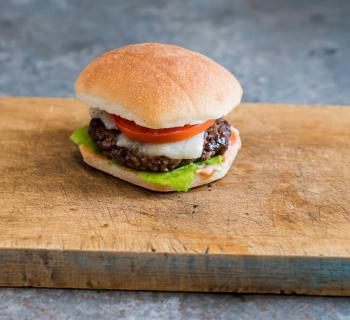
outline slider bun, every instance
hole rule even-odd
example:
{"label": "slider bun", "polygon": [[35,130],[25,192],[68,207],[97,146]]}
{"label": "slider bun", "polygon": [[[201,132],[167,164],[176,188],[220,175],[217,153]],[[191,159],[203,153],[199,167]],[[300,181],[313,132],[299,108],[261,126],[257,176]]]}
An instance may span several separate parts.
{"label": "slider bun", "polygon": [[82,72],[76,82],[76,96],[91,107],[98,108],[133,121],[142,126],[156,129],[180,126],[199,123],[209,119],[217,119],[227,114],[241,101],[242,89],[236,78],[226,69],[204,55],[171,44],[143,43],[124,47],[107,52],[93,60]]}
{"label": "slider bun", "polygon": [[[87,148],[81,145],[80,144],[79,148],[85,162],[90,166],[133,184],[154,191],[163,192],[176,191],[169,186],[153,183],[147,183],[139,176],[135,170],[131,170],[123,166],[118,166],[114,165],[105,157],[97,154],[91,151]],[[241,144],[239,134],[237,134],[237,138],[234,142],[230,144],[228,149],[223,157],[223,163],[219,170],[214,170],[216,169],[215,165],[206,165],[205,168],[210,170],[210,168],[214,169],[210,175],[197,172],[190,188],[192,188],[218,180],[225,176],[232,164],[240,148]]]}

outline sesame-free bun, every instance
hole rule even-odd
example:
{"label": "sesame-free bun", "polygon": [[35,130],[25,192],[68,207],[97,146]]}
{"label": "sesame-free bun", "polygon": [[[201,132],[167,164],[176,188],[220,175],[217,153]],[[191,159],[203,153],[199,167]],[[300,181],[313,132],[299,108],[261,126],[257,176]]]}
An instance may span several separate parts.
{"label": "sesame-free bun", "polygon": [[197,124],[209,119],[217,119],[227,114],[241,101],[242,89],[236,78],[226,69],[204,55],[174,45],[155,43],[142,43],[128,46],[106,52],[92,61],[81,73],[76,82],[76,96],[91,107],[100,109],[133,121],[142,126],[156,129],[181,126],[188,124]]}
{"label": "sesame-free bun", "polygon": [[[84,146],[80,145],[80,151],[83,157],[84,162],[93,167],[104,172],[133,184],[154,191],[163,192],[176,191],[170,187],[155,183],[149,183],[144,181],[141,176],[137,174],[137,171],[129,169],[120,165],[114,165],[110,160],[103,156],[93,152]],[[202,168],[197,170],[196,175],[190,187],[192,188],[218,180],[225,176],[232,164],[241,146],[241,143],[238,130],[235,129],[236,137],[235,141],[230,143],[229,147],[223,156],[223,161],[222,165],[206,165]]]}

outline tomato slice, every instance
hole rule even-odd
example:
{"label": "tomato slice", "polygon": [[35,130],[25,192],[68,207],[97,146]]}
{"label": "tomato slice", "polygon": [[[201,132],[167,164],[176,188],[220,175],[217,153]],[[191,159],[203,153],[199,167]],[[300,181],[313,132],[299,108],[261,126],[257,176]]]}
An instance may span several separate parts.
{"label": "tomato slice", "polygon": [[116,125],[121,132],[130,138],[140,141],[144,142],[161,143],[166,143],[179,141],[187,139],[192,137],[204,131],[208,128],[214,124],[214,120],[209,120],[197,125],[186,125],[182,127],[177,127],[161,129],[152,129],[140,126],[133,122],[134,121],[127,120],[116,115],[111,115]]}

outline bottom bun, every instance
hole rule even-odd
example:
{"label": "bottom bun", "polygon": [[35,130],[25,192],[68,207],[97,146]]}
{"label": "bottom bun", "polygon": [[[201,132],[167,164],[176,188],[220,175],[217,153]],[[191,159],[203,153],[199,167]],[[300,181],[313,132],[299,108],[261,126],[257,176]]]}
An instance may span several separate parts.
{"label": "bottom bun", "polygon": [[[107,158],[101,155],[95,153],[83,145],[79,145],[80,151],[83,157],[84,162],[93,167],[104,172],[133,184],[153,191],[164,192],[177,191],[169,186],[155,183],[151,183],[145,182],[138,172],[123,166],[114,164]],[[226,175],[234,160],[241,146],[241,143],[238,130],[233,129],[235,134],[235,140],[229,144],[229,147],[222,157],[222,164],[220,165],[215,164],[205,165],[198,169],[190,187],[192,188],[215,181],[216,180],[220,179]]]}

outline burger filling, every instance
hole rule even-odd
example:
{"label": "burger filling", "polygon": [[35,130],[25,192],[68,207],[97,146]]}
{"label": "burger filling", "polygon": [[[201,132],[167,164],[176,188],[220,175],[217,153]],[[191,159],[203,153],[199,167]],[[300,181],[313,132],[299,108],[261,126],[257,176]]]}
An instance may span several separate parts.
{"label": "burger filling", "polygon": [[91,120],[89,125],[88,132],[94,143],[103,155],[112,160],[124,166],[140,171],[163,172],[167,172],[194,162],[204,161],[218,155],[223,155],[228,148],[231,132],[230,124],[222,118],[217,120],[207,129],[203,132],[182,141],[165,143],[157,143],[141,142],[130,138],[121,132],[106,113],[97,113],[93,111]]}

